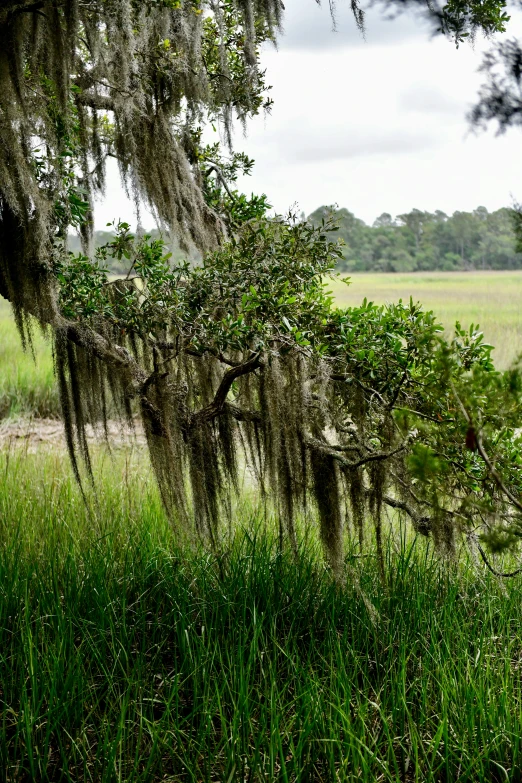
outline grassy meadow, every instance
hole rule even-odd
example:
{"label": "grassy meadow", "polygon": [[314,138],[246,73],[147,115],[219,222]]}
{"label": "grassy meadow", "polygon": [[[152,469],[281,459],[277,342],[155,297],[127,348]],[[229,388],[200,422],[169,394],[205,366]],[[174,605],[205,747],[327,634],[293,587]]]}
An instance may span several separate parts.
{"label": "grassy meadow", "polygon": [[[159,781],[201,783],[374,781],[396,783],[522,781],[522,576],[501,584],[466,548],[454,563],[442,562],[425,539],[415,538],[394,519],[387,525],[386,586],[379,581],[370,525],[363,553],[346,531],[346,583],[336,582],[324,564],[310,518],[299,521],[299,558],[278,550],[275,521],[249,496],[238,499],[228,533],[213,554],[177,533],[165,517],[142,444],[93,447],[96,493],[86,483],[84,504],[62,445],[44,442],[36,448],[24,437],[1,437],[19,419],[59,415],[50,347],[39,333],[33,337],[36,360],[22,351],[6,306],[0,304],[0,521],[0,780],[9,783],[147,783]],[[522,321],[517,301],[522,293],[522,273],[356,276],[350,289],[335,283],[335,295],[340,304],[357,304],[365,296],[378,302],[413,296],[435,311],[444,324],[481,322],[487,339],[496,345],[499,365],[506,366],[522,348]]]}
{"label": "grassy meadow", "polygon": [[35,329],[33,335],[33,345],[34,357],[31,350],[23,351],[8,304],[0,298],[0,420],[10,416],[24,416],[51,417],[59,415],[59,401],[54,377],[51,347],[39,329]]}
{"label": "grassy meadow", "polygon": [[379,616],[372,619],[350,576],[345,587],[336,583],[322,564],[315,538],[302,532],[298,560],[278,550],[272,528],[253,505],[245,504],[237,511],[238,524],[216,554],[179,542],[165,519],[154,487],[138,453],[97,451],[98,500],[84,506],[63,454],[44,450],[36,455],[14,448],[0,452],[0,777],[7,781],[92,781],[98,783],[141,781],[326,781],[517,781],[522,779],[522,606],[519,579],[503,586],[464,556],[457,565],[439,561],[428,542],[411,539],[396,528],[387,540],[387,589],[378,582],[370,540],[363,558],[347,538],[348,562]]}

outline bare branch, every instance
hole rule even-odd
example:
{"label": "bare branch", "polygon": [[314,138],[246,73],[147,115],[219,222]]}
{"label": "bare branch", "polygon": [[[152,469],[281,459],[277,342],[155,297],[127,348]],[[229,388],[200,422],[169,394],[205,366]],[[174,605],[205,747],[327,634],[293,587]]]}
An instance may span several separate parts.
{"label": "bare branch", "polygon": [[382,499],[385,504],[393,508],[404,511],[411,519],[415,530],[421,535],[428,536],[431,531],[431,521],[429,517],[420,515],[407,503],[387,495],[384,495]]}
{"label": "bare branch", "polygon": [[493,568],[488,559],[483,549],[478,540],[477,536],[469,534],[471,535],[467,537],[472,540],[477,547],[480,555],[483,561],[490,572],[497,577],[502,578],[512,578],[522,573],[522,566],[514,571],[510,572],[500,572]]}
{"label": "bare branch", "polygon": [[395,410],[407,412],[419,417],[433,422],[437,424],[442,424],[452,422],[455,420],[453,418],[437,419],[437,418],[416,410],[401,406],[396,406]]}
{"label": "bare branch", "polygon": [[234,202],[236,202],[236,198],[229,188],[228,184],[224,175],[219,166],[211,161],[211,165],[208,167],[207,172],[214,171],[217,175],[228,195],[230,199]]}

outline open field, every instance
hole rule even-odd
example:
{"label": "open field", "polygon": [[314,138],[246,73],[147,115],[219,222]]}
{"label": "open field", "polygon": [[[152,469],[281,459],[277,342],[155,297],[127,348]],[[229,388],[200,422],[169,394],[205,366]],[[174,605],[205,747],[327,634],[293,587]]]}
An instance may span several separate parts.
{"label": "open field", "polygon": [[97,452],[98,500],[85,509],[63,453],[45,450],[34,456],[14,447],[0,453],[0,766],[3,781],[124,783],[166,781],[308,781],[461,782],[521,780],[522,661],[520,579],[510,581],[503,592],[497,581],[462,558],[457,568],[440,562],[422,539],[389,538],[387,553],[387,590],[377,580],[371,543],[364,556],[347,556],[380,617],[374,625],[350,578],[347,587],[336,585],[318,557],[315,540],[302,541],[299,559],[278,552],[269,526],[265,531],[260,513],[246,504],[237,514],[243,521],[216,555],[176,543],[139,452],[117,451],[112,462],[106,452]]}
{"label": "open field", "polygon": [[454,323],[458,320],[467,328],[471,323],[479,324],[484,333],[486,341],[495,346],[493,357],[498,368],[505,369],[522,351],[522,271],[510,272],[440,272],[400,274],[352,274],[350,286],[336,280],[331,287],[340,306],[358,305],[365,297],[377,303],[392,302],[401,299],[409,301],[410,296],[424,304],[425,309],[433,310],[449,334]]}

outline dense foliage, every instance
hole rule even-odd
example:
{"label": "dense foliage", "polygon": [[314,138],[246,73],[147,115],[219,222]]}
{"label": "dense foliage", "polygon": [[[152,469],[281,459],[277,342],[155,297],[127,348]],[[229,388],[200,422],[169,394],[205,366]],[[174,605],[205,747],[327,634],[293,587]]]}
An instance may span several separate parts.
{"label": "dense foliage", "polygon": [[280,0],[228,0],[222,3],[196,0],[131,2],[127,0],[83,1],[40,0],[36,2],[7,0],[0,9],[0,93],[2,97],[0,120],[0,293],[12,302],[21,327],[24,312],[34,312],[41,322],[57,321],[52,263],[63,251],[63,242],[71,226],[80,230],[87,242],[91,228],[92,195],[104,190],[106,157],[116,157],[125,186],[137,205],[144,202],[162,225],[168,226],[182,244],[207,249],[217,245],[226,228],[207,195],[203,178],[213,165],[212,152],[201,143],[201,126],[206,122],[220,122],[228,134],[233,116],[242,121],[271,105],[258,57],[258,44],[274,36],[282,15]]}
{"label": "dense foliage", "polygon": [[[122,411],[131,417],[130,399],[137,399],[146,428],[152,460],[167,508],[186,531],[193,513],[198,534],[217,542],[220,522],[246,460],[252,477],[277,509],[282,531],[295,546],[294,517],[313,497],[319,513],[322,537],[332,566],[341,569],[343,530],[351,524],[362,539],[368,513],[374,520],[380,548],[383,505],[408,515],[417,531],[432,536],[443,550],[452,552],[457,530],[471,536],[478,525],[496,547],[513,542],[519,534],[519,509],[515,501],[522,487],[518,424],[521,408],[519,372],[496,373],[480,331],[458,329],[448,344],[436,319],[413,303],[377,307],[365,301],[360,308],[334,309],[323,278],[334,270],[341,251],[328,237],[335,227],[330,222],[318,227],[291,219],[258,218],[246,222],[231,242],[196,266],[171,261],[160,240],[134,239],[124,223],[113,241],[99,249],[94,263],[80,254],[56,269],[61,285],[60,309],[73,328],[76,321],[87,323],[114,347],[113,371],[109,378],[110,389]],[[88,460],[83,428],[86,421],[104,419],[107,381],[98,364],[82,350],[57,341],[56,353],[71,454],[77,445]],[[104,265],[109,256],[127,256],[129,275],[111,283]]]}
{"label": "dense foliage", "polygon": [[338,267],[340,271],[351,272],[368,271],[399,272],[445,270],[522,269],[522,253],[518,250],[514,223],[515,215],[514,210],[505,208],[489,213],[485,207],[479,207],[471,213],[460,211],[449,216],[441,211],[431,213],[414,209],[393,219],[389,213],[384,213],[376,219],[371,228],[346,209],[320,207],[307,218],[316,225],[327,215],[333,216],[339,226],[339,236],[344,243]]}

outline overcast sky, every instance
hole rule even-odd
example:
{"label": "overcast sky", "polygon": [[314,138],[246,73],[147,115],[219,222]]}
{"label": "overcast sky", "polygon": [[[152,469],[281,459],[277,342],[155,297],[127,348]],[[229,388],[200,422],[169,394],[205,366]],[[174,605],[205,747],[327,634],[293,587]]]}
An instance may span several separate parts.
{"label": "overcast sky", "polygon": [[[406,15],[388,22],[375,11],[367,16],[365,40],[358,32],[349,9],[349,0],[337,0],[337,32],[333,32],[326,1],[319,8],[313,0],[286,0],[285,31],[277,51],[271,46],[262,53],[274,104],[271,114],[249,122],[246,138],[238,129],[234,144],[257,161],[253,175],[239,183],[246,192],[266,193],[277,211],[283,213],[295,205],[307,214],[323,203],[343,205],[370,224],[384,210],[394,215],[413,209],[453,211],[471,210],[482,204],[492,211],[522,197],[522,131],[512,130],[499,137],[493,132],[474,134],[469,128],[465,115],[475,98],[482,78],[477,71],[488,42],[477,40],[473,49],[465,44],[457,50],[454,44],[440,37],[433,39],[423,24]],[[115,218],[130,218],[131,209],[122,196],[116,171],[111,169],[106,199],[96,209],[97,228]],[[518,18],[509,27],[510,35],[522,34],[522,24]]]}

